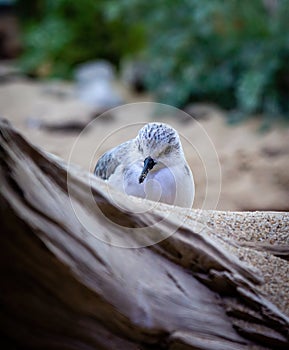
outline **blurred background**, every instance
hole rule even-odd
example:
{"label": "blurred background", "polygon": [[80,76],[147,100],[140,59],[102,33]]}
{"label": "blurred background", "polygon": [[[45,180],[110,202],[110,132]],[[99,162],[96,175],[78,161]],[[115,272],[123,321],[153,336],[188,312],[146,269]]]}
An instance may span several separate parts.
{"label": "blurred background", "polygon": [[[283,0],[202,0],[157,0],[153,2],[142,0],[0,0],[0,116],[8,119],[34,143],[46,150],[68,160],[74,143],[83,128],[86,132],[71,160],[89,171],[102,152],[135,135],[132,130],[112,136],[102,149],[96,150],[93,161],[88,157],[89,151],[97,146],[104,134],[116,130],[126,124],[157,120],[169,123],[194,145],[195,151],[184,141],[184,149],[195,178],[196,186],[195,208],[214,209],[220,183],[220,174],[215,162],[205,157],[211,155],[213,143],[221,166],[221,192],[217,208],[221,210],[289,210],[289,0]],[[172,105],[187,113],[161,113],[145,107],[143,103],[136,109],[110,109],[128,103],[153,101]],[[85,128],[95,118],[99,121]],[[207,136],[200,132],[200,125]],[[106,112],[102,118],[97,117]]]}

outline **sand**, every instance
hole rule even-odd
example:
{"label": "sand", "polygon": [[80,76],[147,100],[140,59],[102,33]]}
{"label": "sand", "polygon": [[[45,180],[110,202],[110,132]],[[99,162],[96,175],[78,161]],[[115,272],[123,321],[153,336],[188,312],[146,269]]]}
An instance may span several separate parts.
{"label": "sand", "polygon": [[[201,106],[200,120],[186,119],[181,116],[163,115],[154,116],[149,105],[142,104],[133,108],[125,108],[111,113],[110,117],[97,118],[90,129],[83,134],[71,155],[72,148],[79,135],[79,131],[75,132],[48,131],[37,127],[37,123],[44,121],[52,125],[74,121],[84,123],[88,122],[93,114],[91,108],[78,100],[74,94],[73,85],[63,82],[38,82],[20,78],[0,84],[0,116],[6,118],[36,145],[63,158],[79,165],[86,170],[92,170],[98,158],[103,152],[135,135],[142,123],[155,120],[167,122],[177,129],[181,136],[185,153],[195,178],[196,194],[194,208],[226,210],[289,210],[289,128],[279,124],[273,125],[271,129],[264,133],[260,132],[261,120],[258,118],[247,120],[240,124],[232,126],[227,124],[224,113],[214,108]],[[116,86],[126,103],[153,101],[152,97],[146,94],[136,95],[118,83]]]}

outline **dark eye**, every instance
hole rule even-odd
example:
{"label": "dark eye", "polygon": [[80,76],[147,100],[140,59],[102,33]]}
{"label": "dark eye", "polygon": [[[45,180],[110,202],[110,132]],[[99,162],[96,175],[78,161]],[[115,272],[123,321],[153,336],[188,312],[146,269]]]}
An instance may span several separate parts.
{"label": "dark eye", "polygon": [[172,146],[167,146],[164,152],[165,155],[169,154],[171,152],[172,148]]}

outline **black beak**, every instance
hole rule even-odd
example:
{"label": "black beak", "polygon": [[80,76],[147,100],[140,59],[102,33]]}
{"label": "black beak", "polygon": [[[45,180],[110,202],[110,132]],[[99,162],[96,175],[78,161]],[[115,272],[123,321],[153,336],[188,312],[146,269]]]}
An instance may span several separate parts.
{"label": "black beak", "polygon": [[139,182],[140,184],[144,181],[147,176],[148,172],[154,167],[156,163],[151,157],[147,157],[144,161],[144,165],[143,169],[139,178]]}

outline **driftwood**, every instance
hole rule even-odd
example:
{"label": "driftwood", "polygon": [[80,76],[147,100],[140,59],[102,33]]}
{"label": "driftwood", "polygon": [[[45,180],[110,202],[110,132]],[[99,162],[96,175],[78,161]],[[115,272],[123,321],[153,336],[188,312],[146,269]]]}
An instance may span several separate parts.
{"label": "driftwood", "polygon": [[33,146],[5,121],[0,123],[0,157],[1,263],[0,321],[1,345],[5,344],[5,349],[23,348],[28,349],[207,349],[217,350],[252,349],[287,349],[289,341],[289,324],[287,315],[270,301],[259,289],[263,282],[262,272],[242,261],[223,245],[218,233],[203,224],[205,214],[198,210],[198,219],[186,222],[183,218],[195,213],[164,205],[154,208],[150,202],[125,196],[111,190],[114,196],[108,195],[103,181],[66,164]]}

